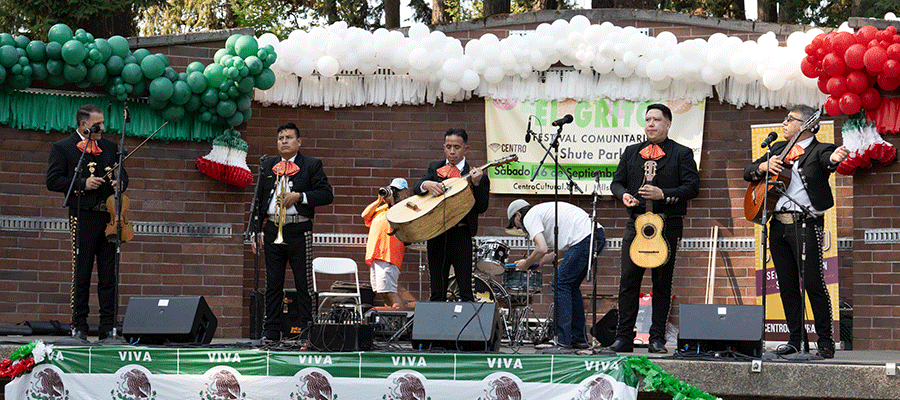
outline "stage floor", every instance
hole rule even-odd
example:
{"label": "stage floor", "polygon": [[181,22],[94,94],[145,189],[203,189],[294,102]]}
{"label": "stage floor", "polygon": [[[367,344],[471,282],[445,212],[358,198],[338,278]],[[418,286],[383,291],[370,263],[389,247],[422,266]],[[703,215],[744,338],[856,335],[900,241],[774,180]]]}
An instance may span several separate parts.
{"label": "stage floor", "polygon": [[[637,347],[633,353],[622,353],[618,356],[647,356],[649,360],[678,379],[708,393],[727,399],[777,399],[781,398],[836,399],[900,399],[900,377],[896,365],[900,360],[900,351],[872,351],[856,350],[838,351],[834,359],[806,361],[768,359],[769,352],[765,353],[762,360],[682,357],[672,354],[675,346],[669,346],[669,354],[648,354],[646,348]],[[216,338],[208,347],[218,349],[261,349],[274,353],[278,351],[301,352],[305,351],[298,342],[286,341],[278,345],[254,346],[248,339],[236,338]],[[46,343],[54,343],[63,338],[52,336],[9,336],[0,338],[0,354],[5,358],[18,347],[38,338]],[[396,355],[414,353],[410,342],[388,343],[376,340],[376,349],[365,353],[382,353]],[[530,360],[540,360],[541,354],[531,344],[513,348],[501,343],[499,351],[491,354],[514,355],[528,355]],[[197,349],[196,346],[174,346],[169,347]],[[585,362],[590,362],[591,355],[583,355]],[[651,394],[641,390],[641,399]],[[463,355],[484,354],[480,353],[451,353]],[[96,342],[96,337],[88,337],[92,342]],[[597,356],[611,356],[608,352]],[[100,349],[107,346],[95,345]],[[551,355],[544,355],[549,361]]]}

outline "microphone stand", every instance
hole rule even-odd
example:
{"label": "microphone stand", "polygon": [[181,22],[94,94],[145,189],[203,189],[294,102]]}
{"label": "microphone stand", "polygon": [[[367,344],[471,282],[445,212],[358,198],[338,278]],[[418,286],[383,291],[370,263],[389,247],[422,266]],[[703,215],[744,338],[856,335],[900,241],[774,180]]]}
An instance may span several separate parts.
{"label": "microphone stand", "polygon": [[[763,317],[761,328],[761,337],[763,342],[765,342],[765,328],[767,312],[767,285],[768,277],[767,272],[768,232],[768,220],[770,217],[768,214],[768,189],[770,182],[770,172],[768,168],[768,164],[772,157],[771,146],[767,144],[766,157],[767,168],[765,172],[764,180],[766,187],[766,195],[763,200],[761,220],[762,224],[761,239],[761,246],[762,284],[762,295]],[[780,183],[778,180],[774,182]]]}
{"label": "microphone stand", "polygon": [[[542,159],[531,178],[532,183],[536,179],[537,173],[543,165],[548,155],[551,156],[554,162],[555,169],[554,174],[554,246],[553,269],[553,290],[554,300],[552,314],[553,325],[551,330],[554,336],[556,335],[556,325],[558,314],[558,268],[559,248],[558,244],[559,232],[558,207],[559,197],[559,184],[558,186],[560,165],[558,157],[559,138],[563,129],[564,124],[560,124],[556,133],[549,145],[549,147],[544,145],[540,140],[537,140],[546,151]],[[568,171],[562,170],[571,182],[570,191],[573,186],[580,193],[584,193],[572,179]],[[554,154],[550,153],[554,150]]]}
{"label": "microphone stand", "polygon": [[[251,321],[249,338],[256,341],[262,337],[263,309],[264,301],[263,293],[259,291],[260,263],[260,258],[259,253],[262,249],[257,246],[257,250],[254,254],[254,288],[250,295],[250,317]],[[254,242],[254,245],[261,230],[258,209],[258,192],[262,178],[262,171],[261,165],[268,157],[267,153],[260,157],[258,176],[251,205],[250,217],[245,237]]]}
{"label": "microphone stand", "polygon": [[[595,326],[597,322],[596,295],[597,290],[596,273],[596,262],[599,255],[599,249],[595,249],[596,215],[598,197],[599,179],[600,177],[599,170],[595,172],[596,180],[596,184],[593,191],[592,196],[591,229],[587,270],[587,280],[592,283],[592,294],[591,298],[592,318],[591,328]],[[598,253],[595,255],[595,250]],[[595,336],[593,339],[597,340]]]}
{"label": "microphone stand", "polygon": [[123,107],[124,113],[119,146],[119,156],[116,174],[116,184],[114,189],[115,209],[115,215],[117,216],[116,227],[115,249],[114,266],[114,318],[112,331],[110,336],[101,341],[105,344],[122,344],[126,343],[123,337],[119,336],[117,328],[118,323],[119,293],[118,289],[120,272],[122,233],[122,226],[123,216],[121,215],[122,205],[123,181],[123,166],[126,149],[125,145],[126,127],[130,119],[127,103],[123,102]]}
{"label": "microphone stand", "polygon": [[[68,200],[73,190],[75,181],[79,179],[79,175],[86,151],[91,141],[90,137],[91,133],[90,130],[86,138],[88,141],[81,153],[78,161],[75,166],[72,179],[63,202],[62,207],[67,207]],[[75,255],[75,261],[77,264],[80,253],[80,241],[79,236],[80,226],[78,223],[81,213],[80,202],[81,196],[77,196],[76,202],[74,228],[74,232],[73,236],[74,242],[73,246]],[[71,328],[72,339],[75,340],[75,328],[73,325]],[[76,339],[75,344],[84,344],[87,340],[81,341]],[[72,225],[71,215],[69,221]],[[73,290],[75,284],[73,279]],[[87,334],[90,332],[85,332],[83,333]],[[76,133],[78,128],[76,126]]]}

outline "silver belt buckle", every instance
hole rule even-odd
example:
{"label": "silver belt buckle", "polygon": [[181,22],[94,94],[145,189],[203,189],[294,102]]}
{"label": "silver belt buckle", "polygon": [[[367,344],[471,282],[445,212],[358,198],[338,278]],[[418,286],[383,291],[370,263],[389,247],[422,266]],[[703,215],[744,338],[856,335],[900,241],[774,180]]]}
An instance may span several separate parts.
{"label": "silver belt buckle", "polygon": [[793,224],[796,222],[796,221],[794,217],[795,214],[791,213],[775,213],[775,218],[781,223],[786,225]]}

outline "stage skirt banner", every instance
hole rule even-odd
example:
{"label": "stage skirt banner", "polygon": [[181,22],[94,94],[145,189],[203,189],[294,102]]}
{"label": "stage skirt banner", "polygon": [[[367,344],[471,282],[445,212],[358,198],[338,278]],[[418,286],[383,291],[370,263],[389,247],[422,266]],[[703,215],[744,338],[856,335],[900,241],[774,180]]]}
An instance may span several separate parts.
{"label": "stage skirt banner", "polygon": [[637,399],[637,385],[645,378],[639,376],[627,357],[603,357],[494,354],[349,353],[274,352],[257,350],[145,348],[137,347],[56,348],[47,361],[5,385],[6,400],[43,399],[106,399],[115,400],[138,399],[216,400],[221,399],[299,399],[346,400],[481,399],[564,399],[568,400]]}
{"label": "stage skirt banner", "polygon": [[[551,126],[552,122],[569,114],[573,116],[573,122],[564,125],[559,138],[559,168],[568,172],[583,192],[574,194],[591,195],[596,184],[593,172],[600,171],[599,194],[611,195],[609,188],[621,154],[628,145],[645,141],[645,114],[648,104],[664,103],[672,110],[673,119],[669,137],[693,150],[696,162],[699,167],[704,124],[705,100],[694,103],[678,100],[637,102],[633,101],[604,99],[588,102],[569,99],[564,101],[539,100],[531,102],[520,102],[513,100],[485,99],[487,160],[501,159],[511,154],[518,154],[518,161],[488,169],[492,193],[525,195],[530,194],[553,194],[556,170],[552,157],[547,157],[540,169],[538,168],[546,152],[543,146],[549,146],[557,132],[557,127]],[[568,194],[567,175],[560,170],[558,183],[560,193]],[[525,140],[530,118],[534,135]]]}
{"label": "stage skirt banner", "polygon": [[[771,254],[767,252],[765,256],[765,268],[763,268],[761,243],[762,239],[762,227],[755,224],[755,256],[757,304],[762,304],[763,289],[765,286],[766,302],[765,340],[786,341],[790,338]],[[839,340],[839,296],[838,277],[839,263],[837,247],[836,222],[836,208],[833,207],[825,212],[824,237],[822,248],[824,267],[824,278],[827,290],[830,295],[832,315],[832,330],[835,340]],[[766,150],[759,147],[770,131],[781,134],[784,125],[780,124],[751,125],[752,160],[756,160],[764,155]],[[820,125],[820,130],[816,135],[816,140],[827,143],[834,143],[834,121],[822,121]],[[804,323],[808,332],[815,332],[815,328],[810,304],[807,296]],[[829,179],[833,197],[835,195],[835,177],[833,173]]]}

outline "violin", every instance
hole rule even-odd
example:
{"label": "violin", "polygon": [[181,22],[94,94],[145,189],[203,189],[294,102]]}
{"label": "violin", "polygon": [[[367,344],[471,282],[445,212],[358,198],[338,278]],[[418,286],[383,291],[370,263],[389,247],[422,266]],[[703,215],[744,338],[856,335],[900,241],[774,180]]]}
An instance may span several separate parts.
{"label": "violin", "polygon": [[122,205],[121,212],[121,238],[119,238],[117,226],[119,223],[119,217],[116,211],[115,195],[111,195],[107,198],[106,203],[107,209],[110,214],[110,221],[107,225],[105,232],[107,239],[114,242],[120,239],[122,243],[130,241],[134,236],[134,229],[132,225],[125,215],[129,212],[130,202],[127,196],[122,193],[121,198]]}

